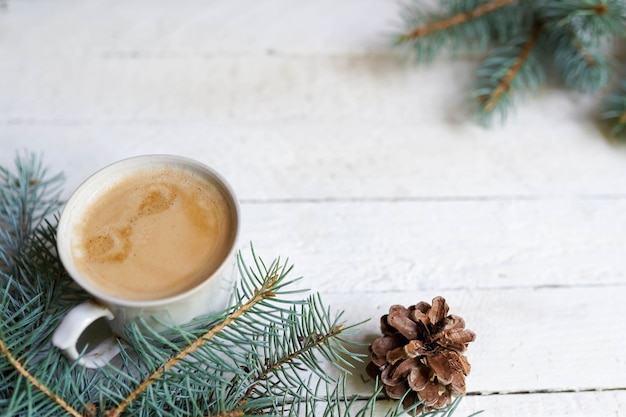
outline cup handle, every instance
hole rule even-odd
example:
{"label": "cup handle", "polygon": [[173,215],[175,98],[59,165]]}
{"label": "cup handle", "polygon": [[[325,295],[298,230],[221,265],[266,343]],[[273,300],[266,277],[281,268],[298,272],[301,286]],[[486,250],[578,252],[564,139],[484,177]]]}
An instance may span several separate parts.
{"label": "cup handle", "polygon": [[[116,339],[112,334],[99,342],[98,344],[83,355],[78,351],[77,346],[81,338],[87,329],[98,320],[103,318],[110,322],[114,317],[113,313],[106,307],[94,301],[90,300],[76,306],[70,310],[60,323],[53,335],[52,340],[53,345],[54,345],[64,352],[67,357],[78,362],[81,365],[88,368],[95,368],[102,367],[120,352],[120,348]],[[85,342],[89,343],[89,339]]]}

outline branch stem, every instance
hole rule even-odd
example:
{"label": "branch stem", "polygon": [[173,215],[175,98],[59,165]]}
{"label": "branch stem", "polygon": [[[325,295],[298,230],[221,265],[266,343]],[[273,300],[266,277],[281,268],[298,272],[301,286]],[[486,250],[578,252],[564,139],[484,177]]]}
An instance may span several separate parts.
{"label": "branch stem", "polygon": [[237,404],[236,408],[238,408],[245,404],[257,385],[266,378],[273,372],[288,363],[299,357],[308,351],[316,347],[326,343],[332,338],[338,335],[344,330],[344,326],[339,325],[334,327],[327,334],[313,336],[299,349],[286,356],[275,363],[269,365],[256,377],[256,381],[249,387],[241,400]]}
{"label": "branch stem", "polygon": [[492,112],[501,98],[510,88],[512,82],[517,75],[529,56],[536,43],[542,29],[542,25],[538,25],[533,32],[525,44],[516,60],[506,73],[500,80],[498,84],[486,101],[484,107],[484,111],[488,113]]}
{"label": "branch stem", "polygon": [[83,415],[76,410],[60,397],[52,392],[47,386],[42,383],[24,367],[18,359],[14,357],[2,339],[0,339],[0,351],[7,359],[20,375],[27,379],[30,384],[49,398],[69,414],[74,417],[83,417]]}
{"label": "branch stem", "polygon": [[148,389],[148,387],[161,378],[164,373],[175,366],[186,357],[205,344],[236,320],[252,309],[256,304],[265,299],[275,296],[275,293],[271,291],[279,277],[278,275],[272,275],[263,285],[260,289],[256,290],[253,296],[245,303],[225,318],[225,320],[215,326],[191,344],[171,358],[140,383],[115,409],[108,410],[105,414],[106,417],[119,417],[123,412],[137,397]]}
{"label": "branch stem", "polygon": [[444,30],[480,17],[492,11],[502,7],[510,5],[517,2],[517,0],[493,0],[466,12],[462,12],[445,19],[433,22],[424,26],[416,28],[405,34],[400,37],[401,42],[412,40],[425,36],[437,31]]}
{"label": "branch stem", "polygon": [[245,413],[241,411],[235,410],[237,411],[233,411],[221,413],[214,415],[210,415],[206,417],[240,417],[245,415]]}

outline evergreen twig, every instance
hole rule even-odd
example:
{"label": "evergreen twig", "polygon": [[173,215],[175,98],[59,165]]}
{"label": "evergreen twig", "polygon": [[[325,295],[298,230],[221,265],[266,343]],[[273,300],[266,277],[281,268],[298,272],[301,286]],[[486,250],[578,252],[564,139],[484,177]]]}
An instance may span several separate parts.
{"label": "evergreen twig", "polygon": [[[515,42],[511,42],[510,46],[494,52],[493,56],[485,60],[483,65],[478,72],[479,76],[477,82],[474,97],[477,102],[479,114],[487,121],[491,119],[494,112],[499,108],[501,113],[505,112],[509,105],[509,101],[503,102],[504,97],[510,96],[515,92],[534,87],[543,79],[542,72],[536,68],[535,61],[531,61],[531,54],[534,50],[542,30],[542,26],[537,26],[528,38]],[[525,68],[535,67],[535,71],[525,70]],[[534,76],[529,77],[530,73]]]}
{"label": "evergreen twig", "polygon": [[547,41],[556,46],[552,62],[564,82],[565,86],[584,93],[594,93],[607,85],[610,75],[610,66],[608,58],[600,53],[591,46],[586,44],[568,29],[557,29],[549,33],[550,39]]}
{"label": "evergreen twig", "polygon": [[259,374],[255,377],[255,382],[251,385],[237,404],[237,408],[243,406],[248,400],[258,385],[268,377],[271,373],[275,372],[288,363],[300,357],[308,351],[318,348],[322,345],[327,343],[332,339],[338,336],[345,328],[342,324],[332,329],[330,333],[319,335],[314,335],[305,342],[301,348],[294,352],[289,354],[275,363],[270,364]]}
{"label": "evergreen twig", "polygon": [[14,357],[10,350],[5,346],[4,340],[0,339],[0,353],[4,356],[20,375],[24,377],[34,388],[42,393],[66,412],[72,416],[77,417],[83,417],[83,415],[77,411],[64,400],[53,392],[38,379],[30,373],[18,359]]}
{"label": "evergreen twig", "polygon": [[492,11],[502,7],[517,3],[517,0],[492,0],[483,4],[479,4],[476,8],[466,11],[462,11],[452,16],[443,18],[442,19],[426,23],[424,26],[414,28],[407,33],[400,35],[398,41],[401,42],[412,40],[426,36],[434,32],[442,31],[461,24],[466,23],[471,20],[481,17]]}
{"label": "evergreen twig", "polygon": [[[398,44],[410,44],[418,61],[427,62],[448,46],[453,52],[462,48],[463,52],[490,50],[478,71],[471,95],[476,101],[478,119],[488,124],[493,120],[492,113],[497,112],[503,119],[512,106],[511,93],[535,90],[548,72],[554,67],[566,87],[585,93],[595,93],[610,83],[611,77],[615,77],[610,58],[611,48],[615,41],[626,37],[626,3],[622,0],[529,0],[525,1],[503,0],[440,0],[440,12],[426,12],[424,6],[404,11],[405,28],[396,38]],[[609,108],[602,116],[612,124],[611,132],[615,135],[626,133],[621,124],[626,121],[616,116],[616,95],[626,95],[626,90],[613,94],[605,106]],[[526,44],[519,45],[522,38]],[[512,60],[513,51],[517,59]],[[506,67],[506,74],[500,73]]]}
{"label": "evergreen twig", "polygon": [[[236,320],[248,312],[258,303],[266,298],[275,296],[273,289],[278,279],[278,275],[273,275],[257,290],[255,290],[255,296],[227,316],[225,320],[213,327],[187,347],[171,358],[146,378],[113,410],[107,411],[106,417],[118,417],[129,405],[134,400],[152,384],[157,380],[161,378],[165,372],[176,366],[179,362],[183,360],[190,354],[197,351],[201,347]],[[286,362],[293,358],[285,358]]]}

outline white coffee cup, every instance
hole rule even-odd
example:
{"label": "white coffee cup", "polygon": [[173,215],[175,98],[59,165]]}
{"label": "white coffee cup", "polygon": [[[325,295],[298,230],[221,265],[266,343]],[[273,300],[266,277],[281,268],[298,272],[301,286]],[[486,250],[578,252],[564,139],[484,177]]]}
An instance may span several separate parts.
{"label": "white coffee cup", "polygon": [[[78,187],[65,205],[57,229],[57,246],[58,254],[65,268],[74,281],[91,295],[92,299],[73,308],[63,319],[53,335],[52,342],[70,358],[89,368],[100,367],[107,363],[119,353],[120,348],[115,336],[124,337],[124,327],[137,319],[144,319],[149,325],[158,327],[159,321],[175,324],[184,324],[201,315],[219,312],[227,307],[232,295],[236,277],[235,256],[240,220],[240,209],[233,190],[221,176],[212,169],[194,160],[174,155],[146,155],[118,161],[98,171]],[[231,219],[229,240],[215,269],[189,288],[175,294],[151,299],[138,299],[120,294],[111,294],[96,285],[77,264],[78,257],[76,248],[78,222],[83,221],[94,200],[129,177],[152,170],[159,172],[164,169],[180,170],[212,184],[222,195]],[[79,339],[82,344],[85,338],[96,340],[97,346],[90,345],[89,352],[79,352]],[[108,330],[110,335],[97,334]],[[103,320],[109,326],[102,326]]]}

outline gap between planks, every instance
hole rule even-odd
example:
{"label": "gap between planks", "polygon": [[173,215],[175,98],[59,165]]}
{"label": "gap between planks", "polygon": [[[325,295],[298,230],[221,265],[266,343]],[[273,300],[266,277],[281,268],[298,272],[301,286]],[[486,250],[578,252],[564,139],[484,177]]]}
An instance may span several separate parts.
{"label": "gap between planks", "polygon": [[456,196],[417,196],[395,197],[353,197],[339,198],[335,197],[329,198],[276,198],[262,199],[256,198],[240,199],[240,203],[253,205],[260,204],[312,204],[353,203],[382,203],[405,202],[433,202],[437,203],[442,202],[490,202],[509,201],[513,202],[518,201],[569,201],[573,200],[582,201],[607,201],[622,200],[626,199],[626,194],[617,193],[613,194],[604,193],[600,194],[567,194],[561,195],[557,194],[531,195],[478,195]]}

